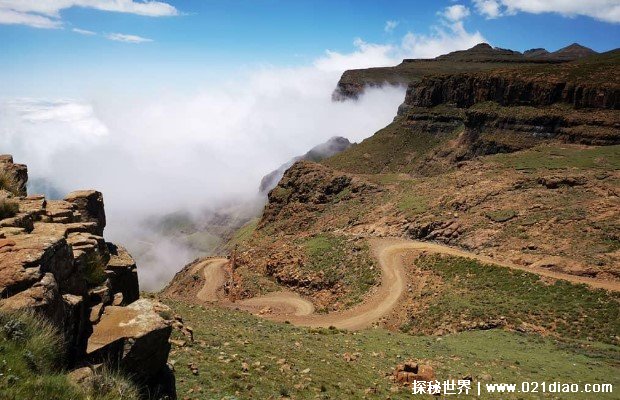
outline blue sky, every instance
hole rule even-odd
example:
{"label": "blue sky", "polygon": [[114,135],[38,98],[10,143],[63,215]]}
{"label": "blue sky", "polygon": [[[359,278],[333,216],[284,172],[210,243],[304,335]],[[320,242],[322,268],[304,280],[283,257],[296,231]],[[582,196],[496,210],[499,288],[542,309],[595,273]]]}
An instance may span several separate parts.
{"label": "blue sky", "polygon": [[[388,1],[362,0],[174,0],[153,3],[146,16],[140,0],[123,0],[124,9],[108,11],[110,0],[65,0],[65,7],[55,6],[56,0],[0,0],[0,82],[5,89],[5,94],[25,96],[82,92],[119,88],[129,85],[134,88],[161,87],[191,87],[193,82],[205,82],[227,78],[240,71],[263,65],[289,66],[310,65],[328,49],[345,55],[355,51],[354,39],[359,38],[369,44],[401,46],[405,34],[433,36],[436,27],[450,31],[442,14],[448,7],[462,7],[467,12],[459,20],[467,34],[478,34],[493,45],[522,51],[534,47],[545,47],[551,51],[576,41],[601,52],[620,46],[620,2],[616,0],[597,0],[590,2],[566,0],[500,0],[426,1],[400,0]],[[391,56],[417,56],[402,49]],[[54,27],[35,27],[45,20]],[[393,21],[393,29],[386,30],[386,21]],[[47,8],[40,6],[46,3],[52,4]],[[88,2],[92,7],[81,7]]]}

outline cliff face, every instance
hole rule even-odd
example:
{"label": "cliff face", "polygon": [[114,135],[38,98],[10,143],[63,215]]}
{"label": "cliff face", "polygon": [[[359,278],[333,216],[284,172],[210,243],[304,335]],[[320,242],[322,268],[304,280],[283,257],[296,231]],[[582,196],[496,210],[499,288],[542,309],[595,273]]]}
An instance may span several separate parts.
{"label": "cliff face", "polygon": [[7,312],[22,310],[32,311],[43,316],[53,323],[63,335],[66,343],[66,368],[71,369],[104,363],[113,369],[120,368],[152,395],[175,397],[173,380],[162,378],[171,375],[166,364],[169,348],[170,322],[160,316],[167,307],[140,298],[136,264],[124,248],[105,241],[103,236],[106,220],[102,193],[91,190],[72,192],[63,200],[47,200],[41,195],[26,196],[27,170],[25,166],[13,163],[12,156],[1,156],[0,171],[3,177],[0,188],[0,311]]}
{"label": "cliff face", "polygon": [[264,226],[268,223],[289,218],[295,214],[302,226],[308,224],[309,220],[304,220],[302,213],[314,214],[327,206],[340,196],[360,195],[366,192],[373,192],[378,190],[376,186],[353,177],[347,174],[339,173],[321,165],[306,161],[299,161],[286,171],[283,177],[275,188],[268,195],[268,203],[265,208],[259,227]]}
{"label": "cliff face", "polygon": [[551,53],[543,49],[532,49],[522,53],[508,49],[494,48],[484,42],[466,50],[457,51],[430,59],[405,59],[401,64],[391,67],[386,67],[350,70],[344,72],[331,98],[336,101],[341,101],[358,98],[366,88],[379,87],[386,85],[400,85],[405,86],[418,82],[424,77],[429,75],[484,71],[500,68],[521,68],[525,66],[544,65],[554,65],[571,61],[596,54],[593,50],[575,44]]}
{"label": "cliff face", "polygon": [[616,86],[595,85],[583,83],[558,80],[552,81],[535,77],[517,76],[500,72],[484,74],[463,74],[425,78],[419,83],[408,87],[405,103],[412,106],[431,107],[445,103],[450,103],[462,108],[470,107],[477,103],[492,101],[504,106],[526,105],[533,106],[544,106],[556,103],[566,103],[576,108],[589,108],[616,109],[620,108],[620,87]]}

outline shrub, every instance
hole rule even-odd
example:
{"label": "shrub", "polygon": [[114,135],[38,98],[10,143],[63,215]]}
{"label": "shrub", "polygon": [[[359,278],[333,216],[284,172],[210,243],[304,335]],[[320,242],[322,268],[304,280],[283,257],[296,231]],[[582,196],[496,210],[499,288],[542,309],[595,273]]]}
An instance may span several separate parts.
{"label": "shrub", "polygon": [[62,369],[63,364],[64,344],[62,336],[46,319],[32,312],[0,312],[0,399],[5,400],[38,399],[53,400],[136,400],[140,398],[137,388],[127,379],[106,369],[96,373],[80,387],[70,382]]}
{"label": "shrub", "polygon": [[88,379],[83,389],[89,395],[98,400],[127,400],[138,399],[140,395],[139,391],[133,383],[125,377],[116,372],[103,368],[95,373],[90,379]]}
{"label": "shrub", "polygon": [[105,273],[103,260],[100,254],[96,252],[87,253],[84,257],[83,262],[84,267],[83,271],[84,277],[86,281],[89,286],[97,286],[103,283],[106,279],[106,273]]}
{"label": "shrub", "polygon": [[18,181],[15,177],[14,174],[7,170],[0,170],[0,190],[5,190],[17,196],[20,192],[20,185]]}
{"label": "shrub", "polygon": [[17,202],[5,196],[0,195],[0,219],[10,218],[16,215],[19,211],[19,206]]}

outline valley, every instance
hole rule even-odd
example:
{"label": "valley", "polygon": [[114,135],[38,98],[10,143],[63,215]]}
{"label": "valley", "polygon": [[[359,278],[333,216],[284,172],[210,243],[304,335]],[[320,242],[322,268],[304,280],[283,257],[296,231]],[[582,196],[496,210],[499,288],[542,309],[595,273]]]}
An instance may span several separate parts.
{"label": "valley", "polygon": [[[358,144],[338,136],[287,162],[263,178],[256,199],[238,199],[223,206],[154,217],[147,228],[196,251],[198,258],[181,268],[161,292],[139,292],[137,276],[140,268],[126,250],[102,238],[106,221],[101,192],[77,191],[58,201],[27,193],[28,169],[8,155],[0,157],[0,305],[2,321],[0,356],[19,361],[19,377],[7,380],[12,371],[0,363],[0,388],[13,400],[44,387],[50,400],[71,392],[71,398],[114,399],[116,390],[127,390],[120,398],[195,399],[410,399],[415,382],[461,380],[479,388],[492,383],[551,382],[613,385],[615,392],[599,393],[597,398],[616,398],[620,383],[620,107],[619,49],[597,53],[576,43],[552,53],[537,48],[523,53],[482,44],[431,59],[406,59],[397,66],[345,71],[332,96],[335,104],[358,101],[370,87],[407,86],[406,95],[390,124]],[[466,393],[458,398],[592,398],[590,393]],[[45,353],[40,342],[54,340],[66,359]],[[22,355],[19,343],[27,343],[29,355]]]}

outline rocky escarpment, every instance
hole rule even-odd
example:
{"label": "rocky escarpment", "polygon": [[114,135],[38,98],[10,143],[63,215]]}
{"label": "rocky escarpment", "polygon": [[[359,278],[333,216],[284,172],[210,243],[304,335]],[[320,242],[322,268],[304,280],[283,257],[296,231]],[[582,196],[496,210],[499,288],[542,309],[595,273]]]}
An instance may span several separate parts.
{"label": "rocky escarpment", "polygon": [[293,165],[296,161],[303,160],[318,162],[324,159],[340,153],[348,148],[352,145],[350,141],[343,137],[332,137],[329,140],[314,147],[305,154],[294,158],[283,164],[277,169],[271,172],[262,178],[259,188],[259,192],[266,195],[271,190],[275,188],[287,169]]}
{"label": "rocky escarpment", "polygon": [[445,103],[449,103],[462,108],[470,107],[477,103],[492,101],[504,106],[528,105],[533,106],[545,106],[557,103],[566,103],[576,108],[620,109],[620,86],[612,84],[591,84],[586,81],[572,81],[561,77],[551,80],[544,75],[541,77],[507,73],[503,70],[490,73],[462,74],[424,78],[420,83],[412,85],[408,88],[405,103],[413,106],[430,107]]}
{"label": "rocky escarpment", "polygon": [[341,101],[358,98],[366,88],[379,87],[386,85],[406,86],[418,82],[425,76],[439,74],[451,74],[463,72],[473,72],[489,70],[500,68],[520,68],[524,66],[547,64],[553,65],[570,61],[596,54],[593,50],[577,44],[573,44],[557,51],[550,53],[544,49],[533,49],[522,53],[512,50],[493,47],[485,43],[481,43],[471,48],[453,52],[430,59],[404,59],[401,64],[391,67],[385,67],[351,70],[345,71],[339,81],[335,90],[332,95],[332,100]]}
{"label": "rocky escarpment", "polygon": [[27,170],[25,166],[13,163],[12,156],[0,156],[0,171],[3,177],[0,195],[0,311],[7,312],[22,310],[35,312],[52,322],[64,336],[67,370],[106,366],[112,369],[119,368],[135,380],[151,398],[175,398],[174,382],[166,363],[170,346],[168,342],[171,326],[166,317],[165,306],[140,298],[136,264],[125,248],[107,242],[102,236],[106,223],[102,193],[92,190],[72,192],[63,200],[48,200],[40,195],[28,196],[26,192]]}
{"label": "rocky escarpment", "polygon": [[431,165],[442,159],[458,161],[476,156],[518,151],[552,140],[564,142],[591,145],[614,145],[620,143],[620,119],[617,111],[620,106],[620,82],[617,76],[611,74],[620,59],[620,53],[616,51],[599,56],[588,58],[580,62],[551,67],[545,66],[530,68],[425,77],[419,82],[409,86],[404,103],[399,108],[399,123],[416,130],[417,134],[431,134],[435,136],[438,128],[462,126],[457,142],[445,145],[433,152],[421,166],[421,170],[434,170]]}
{"label": "rocky escarpment", "polygon": [[[303,214],[313,215],[318,211],[340,198],[379,190],[377,186],[353,176],[335,171],[322,165],[306,161],[299,161],[286,171],[283,177],[275,188],[268,195],[268,203],[265,208],[259,227],[275,221],[283,221],[291,215],[296,214],[298,219]],[[309,223],[309,219],[303,223]]]}

